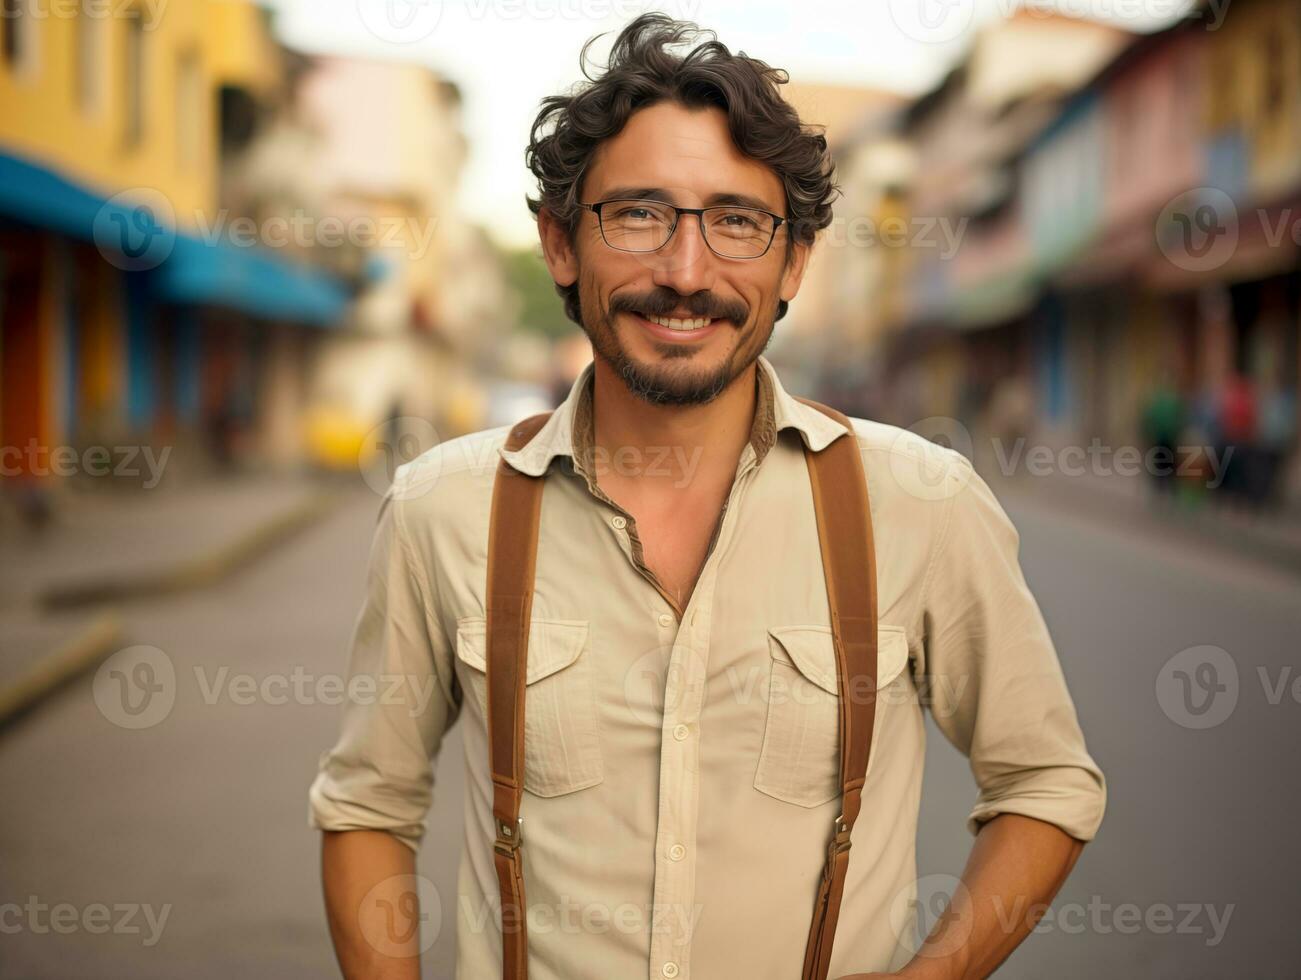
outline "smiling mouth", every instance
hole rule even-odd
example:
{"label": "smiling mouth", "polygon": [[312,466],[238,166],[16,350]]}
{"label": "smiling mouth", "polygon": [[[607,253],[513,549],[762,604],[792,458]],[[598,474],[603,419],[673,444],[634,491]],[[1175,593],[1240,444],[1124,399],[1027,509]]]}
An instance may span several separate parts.
{"label": "smiling mouth", "polygon": [[715,318],[706,317],[684,318],[667,317],[643,313],[639,314],[649,321],[672,330],[680,332],[690,332],[708,327],[715,322]]}

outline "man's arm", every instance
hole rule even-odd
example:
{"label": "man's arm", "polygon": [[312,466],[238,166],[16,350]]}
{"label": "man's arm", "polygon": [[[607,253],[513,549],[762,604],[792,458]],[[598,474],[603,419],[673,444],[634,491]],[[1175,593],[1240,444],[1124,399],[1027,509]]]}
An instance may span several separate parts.
{"label": "man's arm", "polygon": [[388,980],[419,977],[419,905],[414,866],[433,792],[432,764],[445,733],[460,712],[452,687],[449,644],[437,622],[436,594],[406,530],[404,467],[380,507],[368,564],[366,596],[353,633],[346,691],[342,728],[336,744],[322,755],[310,793],[309,823],[322,830],[322,878],[328,922],[343,975],[349,980]]}
{"label": "man's arm", "polygon": [[385,831],[356,830],[352,831],[324,831],[322,845],[322,875],[327,917],[336,954],[345,980],[419,980],[419,899],[414,883],[415,853],[398,839]]}
{"label": "man's arm", "polygon": [[988,976],[1026,938],[1064,882],[1085,845],[1098,831],[1106,801],[1105,777],[1088,753],[1052,639],[1018,562],[1019,534],[986,483],[958,453],[942,450],[947,466],[946,513],[931,559],[922,601],[923,642],[918,659],[932,718],[945,737],[967,757],[980,793],[965,822],[976,838],[959,886],[930,936],[898,975],[918,980],[964,980]]}
{"label": "man's arm", "polygon": [[986,821],[978,833],[958,887],[916,956],[897,974],[855,974],[842,980],[867,980],[892,976],[913,980],[981,980],[991,974],[1030,933],[1069,874],[1085,844],[1052,824],[1009,812]]}

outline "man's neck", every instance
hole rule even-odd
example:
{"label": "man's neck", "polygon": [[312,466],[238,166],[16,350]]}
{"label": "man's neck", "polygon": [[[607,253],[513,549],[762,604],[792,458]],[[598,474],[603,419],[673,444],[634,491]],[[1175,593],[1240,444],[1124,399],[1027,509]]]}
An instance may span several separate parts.
{"label": "man's neck", "polygon": [[622,483],[632,478],[645,489],[662,486],[682,489],[689,480],[707,486],[722,480],[730,482],[753,427],[756,404],[756,373],[760,368],[755,361],[710,402],[694,405],[656,405],[635,396],[605,361],[598,357],[594,363],[592,402],[595,447],[603,471]]}

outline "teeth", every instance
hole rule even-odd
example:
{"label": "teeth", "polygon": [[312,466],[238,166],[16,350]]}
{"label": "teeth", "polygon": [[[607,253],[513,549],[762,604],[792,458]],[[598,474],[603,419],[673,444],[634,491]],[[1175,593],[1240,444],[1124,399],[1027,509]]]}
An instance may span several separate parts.
{"label": "teeth", "polygon": [[701,318],[683,319],[662,317],[649,314],[646,318],[657,324],[679,331],[688,331],[701,328],[711,323],[711,318],[705,317]]}

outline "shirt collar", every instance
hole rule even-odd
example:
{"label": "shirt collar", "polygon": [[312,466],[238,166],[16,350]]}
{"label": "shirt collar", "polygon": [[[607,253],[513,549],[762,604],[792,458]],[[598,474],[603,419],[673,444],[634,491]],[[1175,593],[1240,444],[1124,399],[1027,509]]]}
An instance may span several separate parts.
{"label": "shirt collar", "polygon": [[[573,383],[567,396],[533,437],[525,445],[514,451],[499,447],[499,455],[518,471],[533,476],[543,476],[555,456],[568,456],[577,468],[581,459],[592,454],[593,434],[591,405],[594,363],[589,362]],[[838,437],[850,431],[844,425],[793,397],[783,387],[774,368],[765,356],[757,357],[757,406],[750,438],[759,462],[775,443],[779,432],[787,428],[795,428],[811,451],[819,452]]]}

